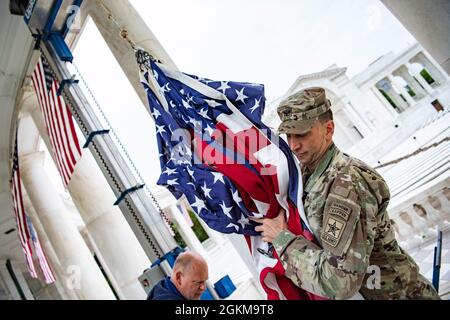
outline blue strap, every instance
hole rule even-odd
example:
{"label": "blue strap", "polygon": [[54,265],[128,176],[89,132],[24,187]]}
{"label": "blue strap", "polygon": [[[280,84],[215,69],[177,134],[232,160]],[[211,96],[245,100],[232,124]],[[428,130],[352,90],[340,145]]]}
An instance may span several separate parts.
{"label": "blue strap", "polygon": [[62,91],[66,85],[76,83],[80,82],[78,81],[80,80],[70,79],[65,79],[63,80],[62,80],[57,91],[57,95],[60,96],[62,92]]}
{"label": "blue strap", "polygon": [[110,130],[108,129],[101,129],[103,130],[98,130],[90,132],[87,139],[86,140],[85,145],[84,143],[83,148],[87,148],[92,141],[95,136],[97,135],[108,134]]}
{"label": "blue strap", "polygon": [[134,186],[123,191],[119,197],[114,204],[114,205],[118,205],[128,194],[144,187],[144,184],[139,184],[135,186]]}

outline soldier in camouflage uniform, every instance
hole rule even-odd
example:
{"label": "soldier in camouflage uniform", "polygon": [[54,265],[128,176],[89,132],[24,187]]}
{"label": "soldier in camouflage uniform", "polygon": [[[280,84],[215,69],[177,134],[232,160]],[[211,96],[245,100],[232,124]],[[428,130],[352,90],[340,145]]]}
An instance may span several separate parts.
{"label": "soldier in camouflage uniform", "polygon": [[262,231],[263,241],[272,242],[285,268],[287,277],[300,287],[315,294],[333,299],[349,299],[359,292],[365,299],[439,299],[438,294],[429,281],[422,276],[416,263],[398,244],[386,210],[390,197],[389,190],[383,178],[373,169],[361,161],[341,152],[332,141],[334,125],[329,101],[323,88],[309,88],[294,94],[279,104],[278,113],[282,121],[279,130],[279,134],[287,134],[289,146],[300,161],[302,167],[304,191],[304,208],[311,230],[317,239],[318,245],[288,231],[284,213],[273,219],[256,219],[263,224],[256,229]]}

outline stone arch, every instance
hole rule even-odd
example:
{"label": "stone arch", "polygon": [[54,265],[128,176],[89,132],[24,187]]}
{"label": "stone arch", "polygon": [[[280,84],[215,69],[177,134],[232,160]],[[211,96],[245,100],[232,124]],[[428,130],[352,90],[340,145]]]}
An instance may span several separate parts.
{"label": "stone arch", "polygon": [[419,74],[427,83],[429,85],[434,88],[438,87],[443,84],[447,82],[446,77],[440,69],[440,68],[432,58],[428,54],[423,51],[417,53],[414,57],[411,58],[409,62],[412,64],[417,63],[423,67]]}
{"label": "stone arch", "polygon": [[399,80],[403,85],[408,94],[416,101],[420,100],[428,94],[417,78],[419,74],[423,67],[419,64],[415,63],[411,65],[408,63],[401,66],[393,72],[394,76],[400,77],[401,80]]}
{"label": "stone arch", "polygon": [[402,76],[398,75],[393,75],[394,81],[395,79],[395,83],[394,90],[399,94],[401,94],[401,91],[398,90],[399,87],[405,87],[407,84],[405,80]]}
{"label": "stone arch", "polygon": [[413,106],[416,102],[417,101],[413,98],[417,96],[417,94],[416,93],[408,82],[403,75],[399,74],[393,73],[394,89],[400,96],[404,102],[408,104],[409,106]]}
{"label": "stone arch", "polygon": [[408,69],[409,73],[413,76],[416,77],[424,68],[424,66],[418,62],[412,62],[411,64],[410,62],[410,67]]}

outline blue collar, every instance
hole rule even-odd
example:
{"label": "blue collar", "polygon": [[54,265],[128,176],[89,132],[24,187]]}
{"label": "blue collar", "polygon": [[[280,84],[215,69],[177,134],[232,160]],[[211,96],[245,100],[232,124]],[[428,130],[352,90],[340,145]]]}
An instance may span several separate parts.
{"label": "blue collar", "polygon": [[165,280],[165,284],[166,288],[172,292],[173,293],[180,296],[181,298],[182,296],[184,300],[185,299],[184,297],[179,291],[173,283],[170,278],[171,277],[166,277]]}

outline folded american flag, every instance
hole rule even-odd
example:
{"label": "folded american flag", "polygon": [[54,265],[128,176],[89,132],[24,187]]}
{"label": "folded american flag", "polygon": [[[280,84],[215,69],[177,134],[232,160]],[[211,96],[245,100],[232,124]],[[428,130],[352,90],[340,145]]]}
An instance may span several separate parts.
{"label": "folded american flag", "polygon": [[300,170],[287,144],[262,123],[261,118],[265,106],[264,85],[224,81],[214,81],[174,71],[154,61],[147,52],[138,49],[136,56],[140,67],[141,81],[147,93],[150,109],[156,124],[157,138],[162,172],[157,183],[165,186],[178,198],[184,194],[195,212],[213,229],[223,233],[237,233],[245,236],[260,276],[261,284],[270,299],[314,299],[314,295],[305,292],[283,275],[285,271],[275,252],[254,229],[256,225],[249,217],[276,217],[282,207],[287,211],[289,230],[312,240],[313,235],[309,232],[302,204],[302,188]]}

